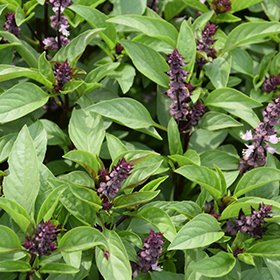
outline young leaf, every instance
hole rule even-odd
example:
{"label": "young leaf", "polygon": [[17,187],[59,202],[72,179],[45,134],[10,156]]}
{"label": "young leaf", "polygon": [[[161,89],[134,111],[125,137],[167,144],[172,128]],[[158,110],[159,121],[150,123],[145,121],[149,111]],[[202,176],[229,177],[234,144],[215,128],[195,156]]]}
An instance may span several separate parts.
{"label": "young leaf", "polygon": [[168,271],[156,271],[150,272],[149,270],[149,273],[151,277],[152,280],[163,280],[161,279],[168,280],[184,280],[185,278],[186,277],[182,274],[172,272]]}
{"label": "young leaf", "polygon": [[39,270],[40,273],[57,274],[75,274],[79,272],[79,269],[76,268],[67,264],[61,263],[48,263],[43,265],[42,265]]}
{"label": "young leaf", "polygon": [[165,176],[163,177],[158,178],[154,180],[153,180],[147,184],[139,190],[140,192],[145,191],[155,191],[161,183],[165,181],[168,177],[169,176]]}
{"label": "young leaf", "polygon": [[103,121],[102,117],[98,114],[91,112],[87,112],[81,109],[77,110],[75,107],[70,118],[69,127],[69,134],[70,138],[74,144],[77,149],[86,151],[94,155],[99,155],[102,143],[105,136],[105,132],[103,126]]}
{"label": "young leaf", "polygon": [[241,178],[236,187],[234,193],[235,196],[238,197],[246,193],[251,190],[266,184],[270,182],[279,181],[280,181],[280,172],[278,169],[267,167],[259,167],[261,168],[256,168],[248,172]]}
{"label": "young leaf", "polygon": [[108,249],[107,249],[109,253],[107,258],[105,257],[104,252],[98,246],[96,249],[96,260],[97,266],[100,272],[105,280],[119,279],[126,280],[131,280],[132,273],[130,264],[128,256],[125,248],[120,238],[116,232],[107,230],[105,232],[108,243]]}
{"label": "young leaf", "polygon": [[199,205],[196,203],[192,201],[181,201],[168,207],[168,209],[171,209],[176,211],[184,215],[189,219],[191,220],[192,219],[196,216],[202,213],[202,211]]}
{"label": "young leaf", "polygon": [[100,246],[104,249],[108,249],[108,243],[106,239],[102,233],[101,234],[99,230],[89,227],[77,227],[73,229],[72,229],[65,234],[60,240],[58,246],[58,251],[69,252],[73,252],[81,250],[86,250],[92,248],[96,246]]}
{"label": "young leaf", "polygon": [[177,39],[178,33],[176,29],[173,25],[162,19],[146,17],[147,16],[129,15],[122,15],[124,16],[119,16],[111,18],[106,22],[111,22],[122,25],[128,26],[134,28],[151,37],[155,37],[160,39],[165,42],[171,45],[175,48]]}
{"label": "young leaf", "polygon": [[39,170],[38,161],[34,144],[28,130],[25,125],[20,132],[17,139],[14,144],[13,149],[10,154],[8,161],[10,174],[4,178],[4,185],[3,183],[5,197],[14,201],[21,205],[32,218],[34,210],[35,201],[39,191],[40,182],[39,179]]}
{"label": "young leaf", "polygon": [[67,8],[71,10],[78,14],[83,18],[94,28],[99,28],[100,34],[102,38],[106,43],[110,49],[111,50],[114,48],[117,41],[117,35],[115,27],[113,23],[110,23],[106,21],[110,18],[108,16],[96,9],[91,8],[91,7],[79,5],[72,5]]}
{"label": "young leaf", "polygon": [[250,23],[245,23],[241,24],[235,28],[230,32],[228,36],[224,47],[224,51],[228,51],[236,47],[244,45],[254,41],[254,40],[269,36],[270,35],[278,34],[280,31],[280,23],[274,22],[248,22]]}
{"label": "young leaf", "polygon": [[253,61],[252,57],[248,54],[248,52],[240,48],[236,48],[231,51],[232,57],[232,63],[231,67],[235,70],[242,73],[249,75],[251,77],[253,77],[253,69],[254,71],[253,65]]}
{"label": "young leaf", "polygon": [[0,163],[4,162],[8,157],[12,149],[14,143],[16,139],[18,134],[16,133],[10,133],[12,134],[8,134],[0,138]]}
{"label": "young leaf", "polygon": [[117,197],[114,201],[114,209],[124,208],[133,207],[139,205],[139,204],[147,202],[151,200],[157,196],[159,194],[160,190],[156,191],[148,191],[136,192],[129,194],[122,195]]}
{"label": "young leaf", "polygon": [[9,122],[13,120],[19,119],[21,117],[26,115],[31,112],[32,112],[41,107],[48,101],[49,95],[36,85],[32,83],[23,82],[16,85],[3,93],[0,97],[1,108],[0,109],[0,115],[1,123]]}
{"label": "young leaf", "polygon": [[11,260],[13,261],[8,260],[6,261],[0,261],[0,272],[6,272],[4,273],[13,272],[27,272],[31,270],[32,269],[29,263],[24,261],[18,260]]}
{"label": "young leaf", "polygon": [[119,155],[129,150],[125,147],[125,146],[118,138],[111,134],[107,133],[106,132],[106,137],[108,149],[111,157],[112,161]]}
{"label": "young leaf", "polygon": [[169,246],[167,250],[181,250],[197,248],[206,246],[218,240],[224,236],[224,232],[222,232],[219,224],[217,220],[212,216],[208,214],[200,214],[194,218],[184,226],[180,230],[177,234],[174,239]]}
{"label": "young leaf", "polygon": [[240,0],[235,0],[231,1],[232,3],[232,11],[235,12],[245,9],[251,6],[255,5],[263,0],[250,0],[246,1]]}
{"label": "young leaf", "polygon": [[130,14],[137,15],[142,15],[144,12],[146,8],[146,4],[147,4],[146,0],[134,0],[133,2],[130,0],[115,0],[114,3],[114,7],[112,13],[109,15],[126,15],[124,14],[132,15]]}
{"label": "young leaf", "polygon": [[228,274],[234,267],[236,262],[235,258],[232,254],[224,252],[219,252],[218,254],[213,256],[214,257],[206,258],[196,263],[190,265],[190,269],[191,269],[203,275],[210,277],[221,277]]}
{"label": "young leaf", "polygon": [[175,172],[200,185],[206,189],[213,197],[214,199],[218,199],[221,198],[221,188],[219,180],[215,172],[206,167],[199,166],[195,165],[187,165],[175,170]]}
{"label": "young leaf", "polygon": [[168,75],[163,72],[169,71],[169,66],[161,55],[153,49],[141,43],[134,41],[120,40],[121,45],[124,47],[127,53],[132,60],[134,65],[138,70],[140,72],[151,80],[160,85],[168,89],[169,80]]}
{"label": "young leaf", "polygon": [[18,237],[14,231],[8,227],[3,225],[0,225],[0,233],[1,237],[0,242],[0,253],[6,253],[21,250],[21,243]]}
{"label": "young leaf", "polygon": [[263,241],[254,245],[245,251],[247,253],[253,256],[268,257],[280,257],[280,239],[275,239],[273,240]]}
{"label": "young leaf", "polygon": [[177,154],[182,155],[183,153],[182,145],[181,143],[180,134],[178,129],[178,125],[175,121],[174,118],[171,118],[168,124],[168,130],[167,134],[168,136],[168,140],[169,150],[171,155]]}
{"label": "young leaf", "polygon": [[265,76],[267,73],[271,63],[272,59],[275,55],[277,52],[276,50],[265,55],[262,59],[260,63],[258,71],[259,79],[262,80]]}

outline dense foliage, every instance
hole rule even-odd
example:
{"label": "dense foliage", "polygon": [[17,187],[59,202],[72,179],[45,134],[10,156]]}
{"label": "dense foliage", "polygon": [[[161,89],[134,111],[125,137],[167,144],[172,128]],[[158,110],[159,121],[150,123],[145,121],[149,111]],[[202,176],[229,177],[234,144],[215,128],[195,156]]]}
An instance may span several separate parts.
{"label": "dense foliage", "polygon": [[280,78],[280,7],[280,0],[151,0],[0,0],[0,164],[1,191],[0,204],[0,279],[20,279],[77,280],[88,279],[149,280],[280,279],[280,197],[279,192],[280,170],[279,154]]}

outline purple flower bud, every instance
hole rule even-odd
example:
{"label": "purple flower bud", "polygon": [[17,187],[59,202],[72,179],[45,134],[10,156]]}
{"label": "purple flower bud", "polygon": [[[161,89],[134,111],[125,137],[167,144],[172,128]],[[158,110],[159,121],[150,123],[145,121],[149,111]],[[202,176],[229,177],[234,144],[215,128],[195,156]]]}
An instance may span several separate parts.
{"label": "purple flower bud", "polygon": [[71,0],[49,0],[49,1],[54,7],[58,7],[60,6],[64,8],[69,7],[67,6],[71,5]]}
{"label": "purple flower bud", "polygon": [[212,5],[216,13],[217,14],[224,13],[228,11],[231,11],[231,2],[227,0],[216,0],[218,1],[214,1],[213,0]]}
{"label": "purple flower bud", "polygon": [[[14,14],[8,12],[8,13],[5,14],[6,21],[4,27],[5,30],[13,34],[18,38],[20,37],[19,32],[21,29],[16,25],[15,18],[15,13],[12,13]],[[8,42],[4,37],[3,40],[4,42]]]}
{"label": "purple flower bud", "polygon": [[142,269],[141,272],[142,274],[146,274],[147,272],[152,270],[152,266],[156,264],[160,255],[163,251],[162,246],[166,241],[167,240],[163,241],[162,238],[163,234],[159,233],[155,234],[155,233],[151,228],[150,230],[150,234],[143,244],[142,250],[140,250],[137,256],[137,257],[139,261],[139,267],[143,268]]}
{"label": "purple flower bud", "polygon": [[69,66],[67,59],[62,63],[62,64],[58,62],[55,63],[53,72],[54,72],[55,77],[57,85],[54,86],[55,90],[57,91],[61,90],[64,85],[68,82],[70,81],[70,77],[72,74],[71,70],[73,69]]}
{"label": "purple flower bud", "polygon": [[276,76],[272,75],[268,78],[265,77],[265,81],[263,83],[260,88],[261,88],[261,90],[266,92],[269,93],[272,91],[275,92],[277,91],[277,87],[280,83],[280,76]]}
{"label": "purple flower bud", "polygon": [[203,115],[204,115],[206,108],[206,107],[201,104],[199,100],[198,100],[196,104],[192,106],[189,112],[189,116],[191,121],[190,120],[191,125],[195,126]]}
{"label": "purple flower bud", "polygon": [[60,15],[60,21],[58,21],[58,15],[52,15],[54,16],[50,16],[51,22],[51,27],[54,28],[58,28],[56,27],[60,28],[61,25],[68,25],[67,17],[66,16]]}
{"label": "purple flower bud", "polygon": [[57,231],[60,226],[55,226],[51,224],[50,220],[44,224],[42,220],[38,225],[37,225],[35,233],[35,237],[34,239],[26,238],[26,241],[22,246],[29,250],[31,254],[42,256],[40,255],[50,255],[52,251],[56,250],[57,248],[56,244],[53,242],[57,237]]}
{"label": "purple flower bud", "polygon": [[[45,45],[45,49],[49,49],[56,50],[58,49],[58,37],[48,37],[43,40],[43,44]],[[61,47],[65,47],[66,45],[70,43],[70,40],[61,35],[60,34]]]}

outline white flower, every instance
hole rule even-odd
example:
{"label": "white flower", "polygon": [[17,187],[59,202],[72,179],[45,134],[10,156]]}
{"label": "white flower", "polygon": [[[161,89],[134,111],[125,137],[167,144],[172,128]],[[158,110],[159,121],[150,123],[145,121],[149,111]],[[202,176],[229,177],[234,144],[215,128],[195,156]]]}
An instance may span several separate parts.
{"label": "white flower", "polygon": [[69,25],[67,25],[61,24],[59,31],[60,33],[61,31],[63,35],[67,37],[70,35],[69,31],[65,29],[69,27]]}
{"label": "white flower", "polygon": [[269,142],[273,144],[277,144],[279,140],[280,139],[278,139],[276,134],[272,135],[267,137],[269,137]]}
{"label": "white flower", "polygon": [[249,145],[245,144],[245,146],[249,149],[243,149],[242,153],[244,157],[249,158],[249,157],[254,151],[254,145]]}
{"label": "white flower", "polygon": [[249,141],[247,140],[252,140],[253,136],[252,138],[252,131],[251,130],[247,130],[245,134],[245,136],[242,132],[241,134],[241,138],[244,140]]}
{"label": "white flower", "polygon": [[269,153],[274,154],[274,153],[276,149],[271,147],[268,147],[267,150]]}

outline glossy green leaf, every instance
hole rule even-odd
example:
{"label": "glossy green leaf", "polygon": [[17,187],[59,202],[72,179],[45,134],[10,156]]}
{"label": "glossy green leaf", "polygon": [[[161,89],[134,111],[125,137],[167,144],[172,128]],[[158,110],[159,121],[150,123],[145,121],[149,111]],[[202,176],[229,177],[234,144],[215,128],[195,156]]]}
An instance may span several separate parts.
{"label": "glossy green leaf", "polygon": [[5,211],[15,222],[20,228],[23,232],[25,232],[30,223],[30,219],[27,212],[26,211],[22,206],[15,202],[7,198],[1,197],[0,198],[0,207],[5,210]]}
{"label": "glossy green leaf", "polygon": [[112,71],[116,69],[120,64],[121,63],[117,62],[115,63],[108,63],[104,65],[102,65],[94,69],[90,72],[88,74],[85,80],[85,82],[89,83],[93,83],[98,82],[105,77]]}
{"label": "glossy green leaf", "polygon": [[205,129],[212,131],[221,129],[231,127],[243,126],[243,124],[239,122],[230,116],[219,112],[209,111],[203,115],[198,124],[199,127]]}
{"label": "glossy green leaf", "polygon": [[272,278],[270,271],[265,267],[262,267],[262,268],[260,273],[256,273],[256,268],[249,269],[244,271],[243,270],[241,276],[242,278],[240,279],[253,280],[271,280]]}
{"label": "glossy green leaf", "polygon": [[278,181],[280,181],[280,170],[274,168],[266,167],[262,167],[260,168],[256,168],[248,172],[241,178],[236,187],[234,193],[235,196],[238,197],[248,192],[249,191],[271,182]]}
{"label": "glossy green leaf", "polygon": [[208,12],[209,11],[206,5],[200,2],[198,2],[195,0],[184,0],[184,1],[187,5],[188,6],[189,6],[204,13]]}
{"label": "glossy green leaf", "polygon": [[184,0],[171,0],[166,3],[164,11],[164,16],[165,20],[169,21],[175,16],[181,12],[186,6],[187,5]]}
{"label": "glossy green leaf", "polygon": [[118,232],[118,235],[122,238],[130,242],[139,248],[142,249],[142,241],[140,237],[135,233],[131,231],[125,230],[126,231],[122,231]]}
{"label": "glossy green leaf", "polygon": [[203,275],[210,277],[221,277],[228,274],[234,267],[236,262],[236,260],[234,256],[230,253],[223,252],[219,252],[218,254],[213,256],[209,258],[206,258],[196,263],[190,265],[190,269],[191,269]]}
{"label": "glossy green leaf", "polygon": [[170,241],[172,241],[174,238],[176,234],[176,230],[169,216],[166,212],[159,208],[155,207],[148,207],[140,212],[138,217],[150,223],[157,228],[162,233],[164,237]]}
{"label": "glossy green leaf", "polygon": [[48,101],[49,95],[41,89],[36,85],[32,83],[22,82],[24,83],[17,84],[13,87],[3,93],[0,97],[1,108],[0,109],[0,117],[1,123],[9,122],[17,119],[28,114],[28,113],[32,112],[41,107]]}
{"label": "glossy green leaf", "polygon": [[184,214],[188,219],[192,219],[196,216],[202,213],[202,211],[199,205],[196,203],[192,201],[182,201],[175,204],[171,204],[168,208],[176,211],[180,213],[180,214]]}
{"label": "glossy green leaf", "polygon": [[94,155],[99,155],[102,143],[105,136],[105,132],[103,126],[103,120],[100,115],[93,112],[87,112],[81,109],[78,110],[74,108],[70,119],[69,126],[69,134],[70,138],[78,150],[83,150],[88,152]]}
{"label": "glossy green leaf", "polygon": [[27,77],[32,79],[46,86],[51,90],[53,89],[52,82],[47,80],[40,72],[27,68],[10,65],[1,64],[0,67],[0,81],[4,81],[16,78],[23,77]]}
{"label": "glossy green leaf", "polygon": [[158,178],[154,180],[153,180],[147,184],[139,190],[140,192],[145,191],[155,191],[161,183],[165,181],[168,177],[169,176],[165,176],[163,177]]}
{"label": "glossy green leaf", "polygon": [[130,280],[132,273],[130,264],[128,256],[125,248],[120,238],[116,232],[107,230],[105,232],[108,243],[109,256],[108,260],[105,258],[104,253],[100,248],[96,247],[96,263],[99,270],[105,280],[117,279]]}
{"label": "glossy green leaf", "polygon": [[268,71],[269,68],[272,60],[273,58],[277,52],[276,50],[265,55],[264,56],[261,61],[259,67],[258,71],[259,79],[262,80],[265,76]]}
{"label": "glossy green leaf", "polygon": [[225,108],[243,110],[245,110],[249,108],[253,108],[260,107],[261,105],[262,104],[250,98],[246,95],[241,92],[231,88],[220,88],[211,92],[211,93],[206,99],[204,105],[207,106],[211,106]]}
{"label": "glossy green leaf", "polygon": [[201,165],[205,166],[209,168],[214,169],[214,164],[218,166],[221,170],[234,170],[238,169],[239,161],[240,161],[239,157],[234,156],[230,155],[226,152],[217,150],[210,150],[203,153],[200,158],[201,158]]}
{"label": "glossy green leaf", "polygon": [[270,66],[270,73],[273,75],[277,76],[279,74],[280,70],[279,71],[280,65],[280,57],[279,52],[273,59]]}
{"label": "glossy green leaf", "polygon": [[231,67],[235,70],[242,73],[246,74],[252,77],[253,73],[253,61],[252,57],[248,54],[248,52],[240,48],[236,48],[231,51],[232,59],[232,63]]}
{"label": "glossy green leaf", "polygon": [[4,273],[11,272],[27,272],[31,270],[32,269],[29,263],[24,261],[18,260],[14,260],[12,261],[9,260],[5,261],[0,261],[0,272],[6,272]]}
{"label": "glossy green leaf", "polygon": [[37,58],[35,57],[33,52],[31,51],[31,47],[27,47],[27,44],[25,44],[14,35],[11,33],[7,31],[0,31],[0,36],[5,38],[12,44],[16,43],[15,48],[16,50],[20,55],[26,62],[30,67],[37,68],[38,64],[37,62]]}
{"label": "glossy green leaf", "polygon": [[30,135],[27,127],[25,125],[20,132],[11,152],[8,160],[10,175],[4,178],[4,191],[5,197],[16,202],[22,206],[26,211],[31,218],[35,210],[34,209],[35,201],[39,191],[40,182],[39,179],[39,170],[38,161],[34,144]]}
{"label": "glossy green leaf", "polygon": [[280,277],[280,258],[278,257],[264,257],[263,260],[264,260],[266,265],[268,268],[274,279],[276,279]]}
{"label": "glossy green leaf", "polygon": [[[83,53],[85,51],[86,47],[95,36],[103,30],[104,29],[98,28],[100,29],[91,29],[86,31],[81,34],[80,34],[72,40],[70,42],[67,46],[62,48],[57,52],[53,58],[53,60],[62,63],[67,59],[69,65],[73,67],[77,62],[80,57]],[[77,7],[77,5],[74,5],[70,8]],[[87,9],[91,9],[88,6]]]}
{"label": "glossy green leaf", "polygon": [[133,15],[125,15],[121,16],[114,17],[106,22],[111,22],[122,25],[128,26],[136,29],[145,34],[149,36],[158,38],[173,46],[175,49],[178,33],[176,29],[173,25],[162,19],[143,16]]}
{"label": "glossy green leaf", "polygon": [[159,194],[160,190],[156,191],[148,191],[136,192],[129,194],[122,195],[117,197],[114,201],[114,207],[115,209],[124,208],[133,207],[138,205],[149,201],[156,197]]}
{"label": "glossy green leaf", "polygon": [[67,187],[66,185],[61,185],[63,186],[58,187],[50,193],[50,194],[43,203],[39,211],[37,218],[37,224],[39,224],[40,223],[43,218],[45,222],[51,219],[52,215],[55,210],[58,203],[61,195],[63,192]]}
{"label": "glossy green leaf", "polygon": [[102,233],[98,230],[90,227],[77,227],[73,229],[72,229],[65,234],[60,240],[58,245],[58,249],[59,251],[68,252],[73,252],[81,250],[86,250],[92,248],[96,246],[100,246],[104,249],[108,249],[108,244],[106,239]]}
{"label": "glossy green leaf", "polygon": [[245,251],[247,253],[254,256],[267,257],[279,257],[280,255],[280,239],[275,239],[273,240],[263,241],[254,245]]}
{"label": "glossy green leaf", "polygon": [[152,271],[154,272],[149,272],[150,275],[152,280],[163,280],[161,279],[168,280],[184,280],[185,278],[183,274],[176,273],[168,271]]}
{"label": "glossy green leaf", "polygon": [[40,56],[38,62],[38,68],[40,73],[48,80],[53,84],[55,83],[55,77],[53,71],[53,70],[50,63],[49,62],[46,58],[46,52],[43,52]]}
{"label": "glossy green leaf", "polygon": [[131,58],[133,63],[138,70],[140,72],[151,80],[160,85],[168,89],[169,80],[168,75],[163,72],[168,72],[169,67],[164,58],[157,52],[153,49],[141,43],[134,41],[120,40],[121,45],[124,47],[129,57]]}
{"label": "glossy green leaf", "polygon": [[220,58],[214,59],[212,63],[208,63],[204,66],[205,72],[216,89],[218,89],[226,87],[228,82],[231,66],[231,56],[221,56]]}
{"label": "glossy green leaf", "polygon": [[139,102],[133,99],[129,98],[119,98],[106,101],[102,101],[98,103],[88,107],[85,111],[94,112],[98,113],[105,117],[113,120],[118,123],[126,126],[133,129],[147,128],[152,125],[155,125],[147,109]]}
{"label": "glossy green leaf", "polygon": [[0,138],[0,161],[1,163],[7,159],[12,149],[14,143],[17,137],[17,133],[10,133],[12,134],[8,134]]}
{"label": "glossy green leaf", "polygon": [[176,170],[175,172],[200,185],[206,189],[213,197],[215,199],[219,199],[221,196],[221,188],[219,180],[215,172],[210,169],[206,167],[194,165],[186,165]]}
{"label": "glossy green leaf", "polygon": [[184,61],[188,63],[188,64],[184,66],[184,68],[188,73],[192,73],[194,67],[196,55],[196,44],[194,35],[192,30],[189,26],[185,20],[184,20],[181,25],[177,42],[177,47],[179,52],[185,59]]}
{"label": "glossy green leaf", "polygon": [[142,15],[144,12],[146,8],[146,4],[147,4],[146,0],[134,0],[133,2],[129,0],[115,0],[114,3],[114,7],[112,13],[109,15],[115,15],[113,16],[120,15],[127,15],[125,14],[132,15],[130,14],[137,15]]}
{"label": "glossy green leaf", "polygon": [[209,22],[212,17],[214,13],[214,11],[205,11],[201,16],[197,17],[193,23],[192,28],[193,32],[197,35],[197,33],[200,34],[202,30],[203,30],[207,23],[208,22]]}
{"label": "glossy green leaf", "polygon": [[95,178],[97,175],[99,167],[98,166],[98,162],[96,158],[91,153],[84,151],[73,150],[64,155],[63,158],[69,159],[70,160],[76,162],[86,169],[89,174]]}
{"label": "glossy green leaf", "polygon": [[94,188],[95,186],[94,181],[89,174],[84,171],[78,170],[74,170],[76,171],[73,171],[64,175],[60,176],[60,179],[63,179],[69,182],[71,182],[80,186],[84,186],[90,188]]}
{"label": "glossy green leaf", "polygon": [[245,23],[241,24],[235,28],[230,32],[228,36],[224,47],[224,51],[228,51],[238,46],[241,46],[253,42],[254,40],[266,37],[270,35],[278,34],[280,31],[280,23],[274,22],[248,22],[250,23]]}
{"label": "glossy green leaf", "polygon": [[200,214],[194,218],[180,229],[180,230],[177,234],[174,239],[169,246],[167,250],[177,250],[177,249],[181,250],[197,248],[206,246],[218,240],[224,236],[224,232],[222,232],[219,224],[217,220],[212,216],[208,214]]}
{"label": "glossy green leaf", "polygon": [[113,160],[119,155],[127,151],[129,151],[128,150],[122,142],[115,136],[111,134],[107,133],[106,132],[106,137],[108,149],[112,160]]}
{"label": "glossy green leaf", "polygon": [[100,28],[100,35],[109,47],[110,49],[114,48],[117,41],[117,35],[115,27],[113,23],[110,23],[106,21],[110,18],[108,16],[96,9],[91,8],[91,7],[79,5],[72,5],[67,8],[71,10],[78,14],[82,17],[94,28]]}
{"label": "glossy green leaf", "polygon": [[257,4],[258,3],[262,1],[263,0],[250,0],[246,1],[240,0],[234,0],[230,2],[232,3],[232,6],[231,7],[233,12],[235,12],[245,9],[249,7]]}
{"label": "glossy green leaf", "polygon": [[168,136],[168,140],[169,150],[171,155],[178,154],[180,155],[184,153],[183,152],[180,135],[178,128],[178,125],[174,119],[175,118],[171,118],[168,124],[168,130],[167,134]]}
{"label": "glossy green leaf", "polygon": [[227,182],[224,174],[219,167],[214,164],[215,169],[218,175],[221,187],[221,192],[222,196],[226,195],[227,187]]}
{"label": "glossy green leaf", "polygon": [[61,263],[48,263],[40,267],[39,271],[41,272],[39,273],[45,273],[52,274],[56,273],[63,274],[74,274],[79,272],[79,269],[76,268],[67,264]]}
{"label": "glossy green leaf", "polygon": [[87,188],[79,186],[70,182],[68,184],[72,193],[81,200],[86,202],[91,205],[93,209],[97,211],[101,209],[102,207],[102,202],[101,198],[97,195],[97,193]]}
{"label": "glossy green leaf", "polygon": [[0,242],[0,254],[5,253],[21,250],[21,243],[18,237],[14,231],[8,227],[3,225],[0,225],[0,233],[1,237]]}

